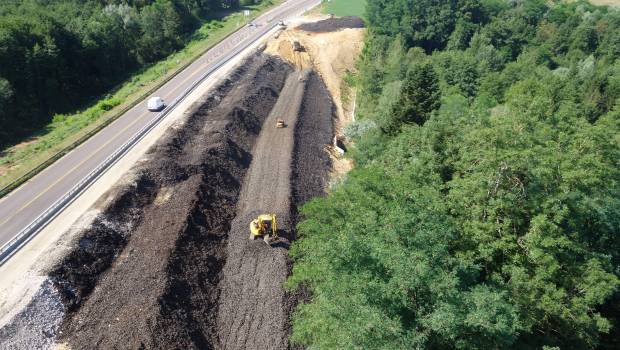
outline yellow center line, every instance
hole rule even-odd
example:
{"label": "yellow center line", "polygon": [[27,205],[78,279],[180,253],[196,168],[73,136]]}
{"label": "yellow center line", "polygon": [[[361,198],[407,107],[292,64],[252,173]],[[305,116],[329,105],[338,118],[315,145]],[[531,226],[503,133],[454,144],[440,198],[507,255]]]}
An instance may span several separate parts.
{"label": "yellow center line", "polygon": [[[81,166],[90,159],[92,155],[97,153],[115,140],[115,138],[111,138],[106,142],[94,151],[92,152],[90,157],[84,157],[84,159],[68,171],[62,176],[39,193],[39,194],[16,211],[10,216],[1,222],[0,221],[0,226],[4,224],[13,218],[24,209],[29,206],[35,201],[49,191],[53,187],[60,182],[65,178],[71,173]],[[135,124],[143,117],[144,117],[145,113],[143,112],[129,124],[117,133],[118,136]]]}
{"label": "yellow center line", "polygon": [[[93,152],[91,152],[91,156],[85,158],[80,162],[43,190],[35,197],[21,207],[10,216],[2,221],[0,225],[2,225],[9,221],[39,198],[64,179],[70,174],[90,159],[92,155],[96,154],[115,140],[113,137],[107,141]],[[176,91],[185,83],[190,79],[201,72],[203,68],[212,63],[213,61],[209,60],[202,65],[182,81],[176,84],[177,87],[171,91],[171,93]],[[145,114],[145,112],[143,112],[129,124],[124,127],[121,131],[117,132],[117,135],[119,135],[138,122]],[[233,47],[237,46],[240,43],[235,43]],[[226,43],[227,47],[230,47],[230,43]],[[220,57],[225,56],[225,53],[218,56]],[[240,42],[246,39],[245,37]]]}
{"label": "yellow center line", "polygon": [[[176,91],[180,88],[181,88],[183,84],[187,82],[189,79],[202,72],[202,71],[205,67],[210,65],[213,61],[211,60],[207,60],[204,64],[200,65],[196,70],[182,81],[178,83],[176,88],[171,91],[171,93]],[[224,54],[214,57],[214,59],[220,57],[225,56],[225,54]],[[235,47],[239,44],[239,42],[235,44],[232,46]],[[240,41],[245,40],[245,38]]]}

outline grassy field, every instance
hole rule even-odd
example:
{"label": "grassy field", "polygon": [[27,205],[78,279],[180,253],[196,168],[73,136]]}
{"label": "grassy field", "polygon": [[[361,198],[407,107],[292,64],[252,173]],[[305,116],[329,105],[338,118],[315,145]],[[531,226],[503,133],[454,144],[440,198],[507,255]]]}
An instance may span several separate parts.
{"label": "grassy field", "polygon": [[[0,157],[0,189],[25,175],[63,150],[115,119],[126,110],[144,98],[146,94],[169,79],[186,65],[196,59],[209,48],[237,29],[248,21],[241,12],[236,12],[222,19],[205,22],[193,35],[185,48],[163,60],[141,70],[101,100],[82,111],[69,115],[56,115],[47,127],[31,139],[3,151]],[[253,17],[269,8],[281,0],[273,0],[260,5],[250,7]]]}
{"label": "grassy field", "polygon": [[329,3],[324,0],[323,9],[323,13],[329,14],[333,14],[337,16],[354,16],[363,17],[365,9],[366,0],[331,0]]}
{"label": "grassy field", "polygon": [[620,0],[590,0],[591,3],[595,5],[604,6],[612,6],[616,7],[620,6]]}

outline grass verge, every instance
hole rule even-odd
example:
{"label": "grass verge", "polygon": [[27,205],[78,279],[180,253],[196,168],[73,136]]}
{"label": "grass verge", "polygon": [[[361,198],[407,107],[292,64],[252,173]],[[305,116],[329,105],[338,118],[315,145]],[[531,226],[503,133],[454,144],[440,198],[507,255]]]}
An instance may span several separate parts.
{"label": "grass verge", "polygon": [[[4,150],[0,156],[0,198],[32,177],[123,114],[198,58],[206,51],[245,24],[248,20],[241,10],[218,20],[206,21],[192,36],[187,45],[181,50],[161,61],[140,70],[124,83],[103,98],[86,109],[70,115],[55,115],[52,121],[40,133],[29,140]],[[251,13],[250,18],[254,18],[281,2],[281,0],[271,0],[259,5],[249,6]]]}
{"label": "grass verge", "polygon": [[337,16],[354,16],[363,17],[365,12],[366,0],[332,0],[328,2],[324,0],[323,9],[323,13],[328,14],[333,14]]}
{"label": "grass verge", "polygon": [[620,0],[590,0],[591,3],[598,6],[605,6],[616,7],[620,7]]}

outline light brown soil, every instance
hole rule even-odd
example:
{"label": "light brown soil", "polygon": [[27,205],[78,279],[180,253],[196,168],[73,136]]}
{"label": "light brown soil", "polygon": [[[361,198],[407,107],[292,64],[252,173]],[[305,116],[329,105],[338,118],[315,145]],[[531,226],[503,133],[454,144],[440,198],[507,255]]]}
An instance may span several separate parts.
{"label": "light brown soil", "polygon": [[[355,62],[363,47],[366,29],[362,28],[347,28],[341,29],[336,25],[332,31],[326,31],[319,33],[303,30],[307,25],[303,24],[297,27],[290,28],[282,32],[277,38],[268,43],[266,52],[276,55],[301,68],[306,68],[310,67],[317,71],[326,85],[335,104],[337,119],[335,123],[335,133],[340,137],[342,128],[354,120],[354,114],[356,91],[349,88],[343,81],[344,77],[348,72],[356,73]],[[353,164],[350,159],[342,157],[334,148],[335,144],[327,150],[332,157],[332,177],[339,178],[352,169]],[[326,30],[331,26],[326,16],[322,15],[306,19],[311,26],[313,22],[324,23],[320,28]],[[304,52],[293,52],[292,45],[293,40],[299,41],[304,48]],[[343,93],[347,95],[345,100]]]}
{"label": "light brown soil", "polygon": [[[277,39],[270,42],[267,47],[266,52],[275,54],[290,62],[299,66],[299,55],[307,56],[303,62],[310,61],[310,66],[316,70],[324,81],[336,104],[339,126],[342,127],[351,121],[353,117],[351,115],[353,99],[349,98],[348,103],[343,104],[342,98],[343,78],[347,72],[355,72],[355,61],[362,49],[366,30],[362,28],[348,28],[330,32],[318,33],[308,32],[295,28],[289,28],[279,35]],[[305,49],[304,53],[296,53],[292,51],[291,40],[298,40]],[[303,64],[302,68],[308,68],[308,64]]]}

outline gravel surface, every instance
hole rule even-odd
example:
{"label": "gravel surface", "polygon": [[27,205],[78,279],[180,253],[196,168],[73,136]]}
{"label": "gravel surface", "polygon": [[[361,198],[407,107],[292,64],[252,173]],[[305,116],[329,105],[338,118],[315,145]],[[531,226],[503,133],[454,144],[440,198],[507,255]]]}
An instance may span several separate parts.
{"label": "gravel surface", "polygon": [[[330,144],[333,133],[334,106],[323,82],[316,73],[306,70],[291,75],[259,138],[253,151],[256,155],[246,176],[238,207],[238,216],[233,221],[229,238],[228,255],[220,288],[222,292],[219,305],[217,349],[289,349],[290,321],[291,311],[303,295],[285,293],[281,287],[290,272],[291,264],[288,258],[288,248],[295,235],[295,225],[297,221],[297,207],[313,197],[323,195],[331,162],[325,148]],[[257,214],[274,212],[278,215],[279,241],[271,247],[260,241],[248,240],[248,224]],[[287,129],[275,129],[275,118],[283,118],[288,125]]]}
{"label": "gravel surface", "polygon": [[0,349],[10,350],[25,349],[53,349],[54,340],[65,314],[65,308],[61,296],[54,287],[52,281],[47,279],[42,285],[29,304],[6,325],[0,331]]}
{"label": "gravel surface", "polygon": [[331,32],[347,28],[364,28],[365,24],[361,18],[353,16],[349,16],[345,17],[336,17],[314,22],[305,23],[300,25],[296,28],[305,31],[318,33]]}

